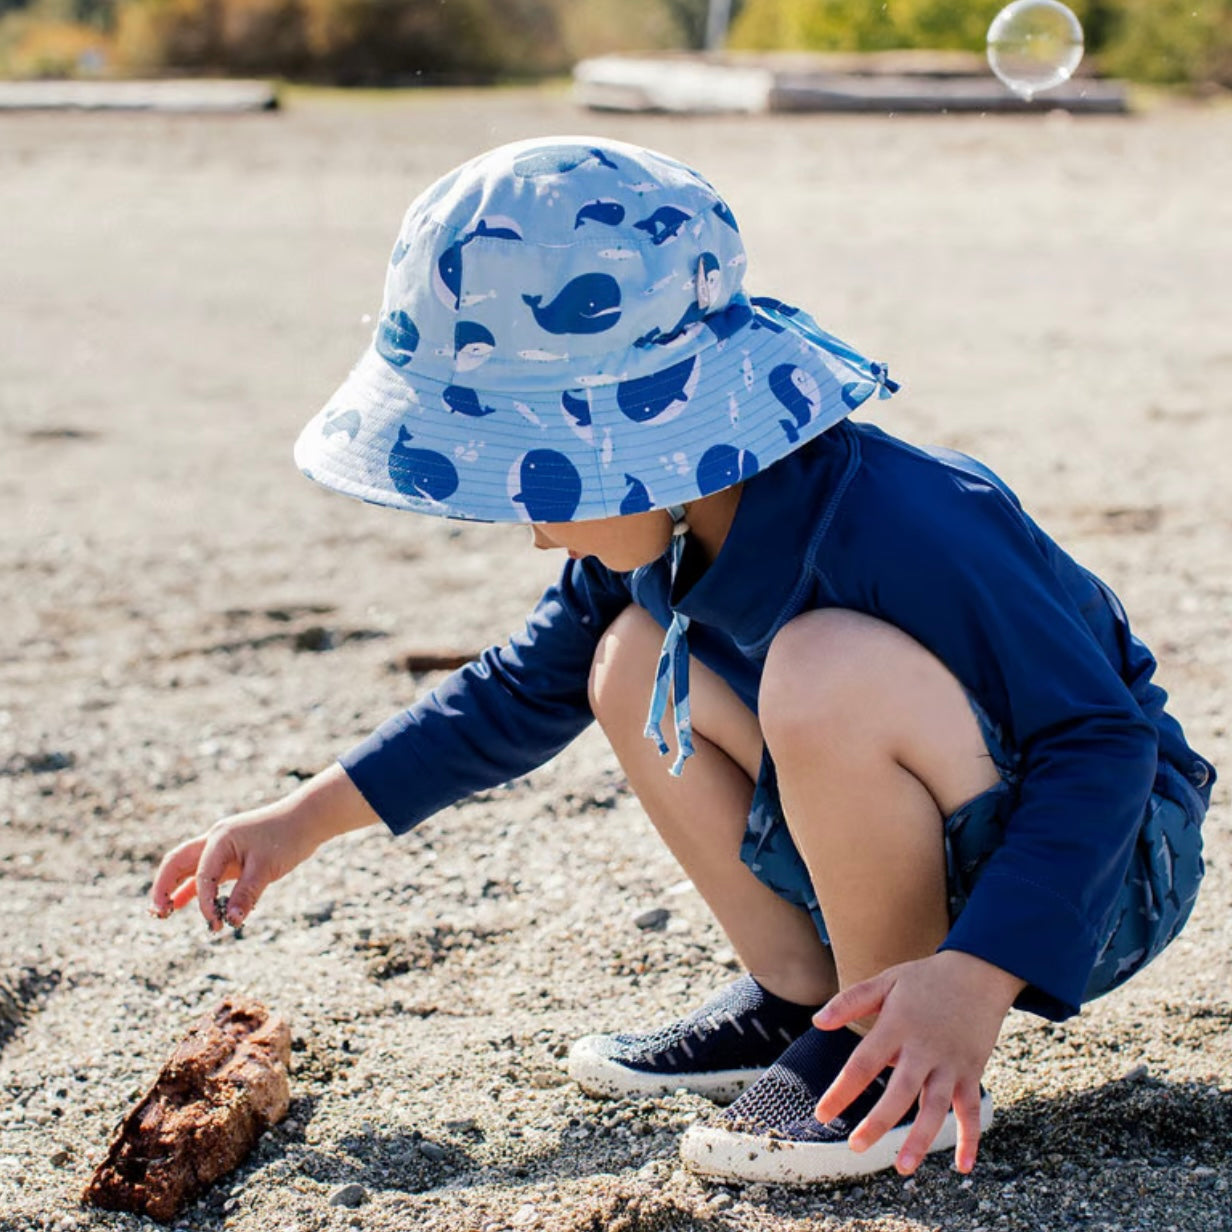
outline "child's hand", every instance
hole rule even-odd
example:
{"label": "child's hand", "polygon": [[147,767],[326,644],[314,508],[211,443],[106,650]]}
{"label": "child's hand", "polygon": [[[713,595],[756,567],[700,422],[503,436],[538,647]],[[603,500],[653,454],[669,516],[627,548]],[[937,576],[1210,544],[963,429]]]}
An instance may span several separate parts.
{"label": "child's hand", "polygon": [[919,1096],[919,1108],[913,1127],[897,1156],[896,1167],[903,1176],[914,1172],[937,1135],[952,1105],[959,1129],[954,1161],[959,1172],[970,1172],[975,1162],[980,1134],[980,1080],[1008,1010],[1025,983],[1001,969],[971,955],[956,951],[945,951],[920,960],[895,966],[836,995],[813,1019],[820,1029],[835,1029],[876,1013],[876,1022],[817,1105],[816,1116],[823,1123],[837,1117],[886,1066],[894,1066],[893,1075],[878,1103],[850,1135],[851,1148],[864,1151],[898,1123]]}
{"label": "child's hand", "polygon": [[285,798],[267,807],[221,819],[202,835],[181,844],[164,856],[151,890],[151,911],[161,919],[197,899],[201,912],[213,932],[223,928],[216,901],[220,884],[235,881],[226,909],[226,923],[238,928],[246,919],[268,885],[284,876],[313,853],[327,838],[380,820],[337,764]]}

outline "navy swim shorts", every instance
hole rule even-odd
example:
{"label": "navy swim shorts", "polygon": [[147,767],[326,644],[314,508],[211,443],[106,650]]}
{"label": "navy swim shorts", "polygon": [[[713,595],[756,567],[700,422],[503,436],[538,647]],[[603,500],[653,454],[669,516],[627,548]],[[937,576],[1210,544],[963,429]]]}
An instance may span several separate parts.
{"label": "navy swim shorts", "polygon": [[[1194,906],[1203,872],[1201,825],[1206,809],[1202,798],[1179,772],[1164,764],[1145,811],[1135,852],[1118,898],[1109,915],[1103,944],[1083,997],[1084,1003],[1113,990],[1154,959],[1180,931]],[[1001,775],[1001,782],[967,802],[945,820],[944,837],[950,919],[954,920],[963,909],[990,856],[1002,843],[1018,792],[1018,757],[1008,750],[995,723],[972,701],[988,750]],[[789,833],[781,807],[774,764],[765,753],[741,846],[741,859],[760,880],[780,896],[808,910],[823,941],[830,940],[806,866]]]}

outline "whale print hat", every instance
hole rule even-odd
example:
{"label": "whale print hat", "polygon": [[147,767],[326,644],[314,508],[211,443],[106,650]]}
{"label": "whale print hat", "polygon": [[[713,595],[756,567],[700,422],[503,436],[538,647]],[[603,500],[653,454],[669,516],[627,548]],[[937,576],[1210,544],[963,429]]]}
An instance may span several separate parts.
{"label": "whale print hat", "polygon": [[381,315],[371,344],[342,386],[299,436],[294,457],[305,474],[329,488],[366,501],[445,517],[484,521],[577,521],[677,506],[742,481],[829,428],[874,394],[885,398],[897,388],[886,372],[819,328],[804,312],[770,298],[749,298],[741,288],[747,258],[734,216],[712,186],[696,172],[663,154],[607,139],[559,137],[509,144],[472,159],[428,188],[408,209],[390,260]]}

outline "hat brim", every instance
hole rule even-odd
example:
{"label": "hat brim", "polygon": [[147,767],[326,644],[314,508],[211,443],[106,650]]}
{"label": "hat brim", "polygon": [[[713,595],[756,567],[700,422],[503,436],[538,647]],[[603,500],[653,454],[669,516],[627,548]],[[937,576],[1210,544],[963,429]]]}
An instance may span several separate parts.
{"label": "hat brim", "polygon": [[705,322],[663,349],[663,363],[651,376],[622,381],[619,374],[583,377],[570,389],[486,392],[480,385],[450,385],[415,374],[413,360],[400,368],[370,346],[341,387],[299,436],[295,461],[307,476],[333,490],[367,502],[448,518],[493,522],[590,520],[686,503],[742,481],[830,428],[869,398],[895,389],[883,370],[817,327],[806,314],[771,300],[743,306],[737,328],[709,328]]}

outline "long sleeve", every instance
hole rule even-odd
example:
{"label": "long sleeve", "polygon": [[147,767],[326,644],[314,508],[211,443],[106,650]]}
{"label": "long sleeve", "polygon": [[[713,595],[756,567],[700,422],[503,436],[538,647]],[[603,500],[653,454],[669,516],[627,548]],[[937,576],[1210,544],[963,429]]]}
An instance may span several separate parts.
{"label": "long sleeve", "polygon": [[908,485],[899,484],[891,501],[875,480],[855,482],[829,538],[844,562],[834,601],[861,608],[902,628],[937,655],[990,714],[999,717],[1021,759],[1021,784],[1004,843],[990,859],[943,946],[977,955],[1029,982],[1020,1006],[1057,1019],[1077,1011],[1097,953],[1100,934],[1128,865],[1157,767],[1158,737],[1095,638],[1056,571],[1043,538],[1006,494],[972,477],[907,463]]}
{"label": "long sleeve", "polygon": [[392,718],[338,760],[362,794],[395,834],[403,833],[438,810],[471,794],[531,771],[570,743],[592,720],[587,693],[591,663],[600,635],[631,600],[626,579],[590,559],[566,564],[559,581],[546,591],[527,620],[525,629],[503,645],[491,647],[405,711]]}

